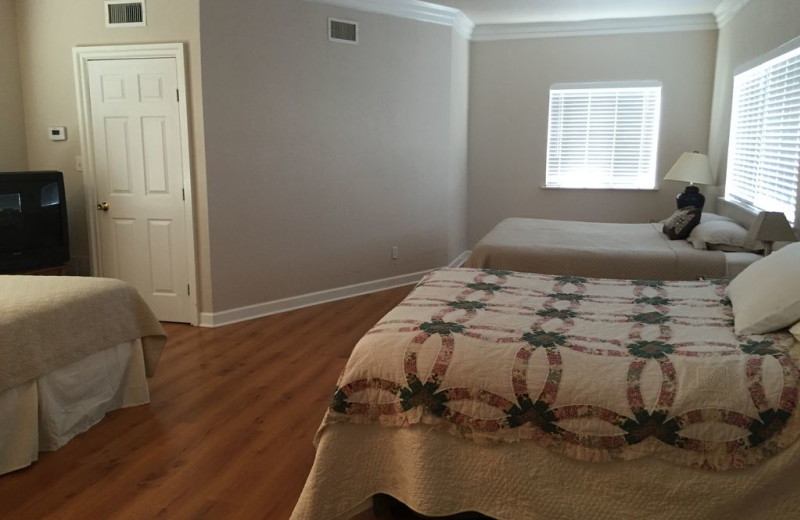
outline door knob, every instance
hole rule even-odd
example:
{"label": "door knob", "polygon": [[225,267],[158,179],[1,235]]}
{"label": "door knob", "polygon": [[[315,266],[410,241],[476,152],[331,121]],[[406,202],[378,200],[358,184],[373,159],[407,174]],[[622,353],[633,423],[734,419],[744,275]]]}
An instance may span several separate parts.
{"label": "door knob", "polygon": [[108,202],[102,202],[97,204],[97,210],[106,211],[108,211],[110,206]]}

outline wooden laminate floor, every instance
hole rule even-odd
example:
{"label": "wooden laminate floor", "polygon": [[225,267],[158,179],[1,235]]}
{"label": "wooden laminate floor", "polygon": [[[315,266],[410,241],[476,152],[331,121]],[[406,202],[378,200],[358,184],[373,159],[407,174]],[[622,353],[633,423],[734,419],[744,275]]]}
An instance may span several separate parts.
{"label": "wooden laminate floor", "polygon": [[[324,413],[337,378],[357,340],[411,290],[409,286],[213,329],[166,323],[169,339],[154,378],[150,380],[151,404],[115,412],[56,452],[43,453],[35,465],[0,477],[0,519],[146,520],[151,519],[288,519],[315,457],[311,441]],[[373,518],[369,513],[358,518]]]}

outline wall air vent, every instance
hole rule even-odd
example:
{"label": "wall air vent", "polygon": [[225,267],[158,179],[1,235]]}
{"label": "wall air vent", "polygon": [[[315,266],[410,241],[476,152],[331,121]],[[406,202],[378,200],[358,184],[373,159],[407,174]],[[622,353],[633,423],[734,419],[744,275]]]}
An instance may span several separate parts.
{"label": "wall air vent", "polygon": [[328,18],[328,22],[329,28],[328,33],[330,41],[353,44],[358,44],[358,23],[356,22],[332,18]]}
{"label": "wall air vent", "polygon": [[144,0],[139,1],[121,0],[105,0],[106,20],[106,27],[141,27],[146,26],[146,16]]}

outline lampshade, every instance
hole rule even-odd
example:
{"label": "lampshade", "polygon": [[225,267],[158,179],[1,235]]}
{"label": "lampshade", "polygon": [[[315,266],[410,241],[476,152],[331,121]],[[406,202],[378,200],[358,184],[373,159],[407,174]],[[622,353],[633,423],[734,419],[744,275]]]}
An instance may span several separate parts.
{"label": "lampshade", "polygon": [[753,224],[749,229],[747,237],[748,241],[756,240],[764,242],[787,241],[796,241],[796,236],[784,214],[780,212],[768,212],[764,211],[759,214]]}
{"label": "lampshade", "polygon": [[687,152],[682,154],[678,160],[669,171],[664,178],[665,180],[682,181],[692,184],[699,184],[710,185],[715,184],[715,180],[711,172],[708,157],[704,154],[696,152]]}

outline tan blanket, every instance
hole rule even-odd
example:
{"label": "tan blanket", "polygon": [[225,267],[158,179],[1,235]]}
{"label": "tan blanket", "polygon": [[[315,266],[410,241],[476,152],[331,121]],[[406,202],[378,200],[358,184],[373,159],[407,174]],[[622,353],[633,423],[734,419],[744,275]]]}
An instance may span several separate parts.
{"label": "tan blanket", "polygon": [[686,240],[669,240],[661,231],[662,225],[653,223],[637,224],[601,223],[513,218],[501,222],[476,245],[463,267],[500,269],[549,274],[586,276],[598,278],[692,280],[701,277],[723,277],[726,273],[725,258],[723,252],[695,250]]}
{"label": "tan blanket", "polygon": [[165,332],[135,288],[119,280],[99,278],[34,276],[0,276],[0,392],[36,378],[56,368],[67,365],[93,353],[127,341],[142,338],[147,376],[153,374],[166,340]]}
{"label": "tan blanket", "polygon": [[414,291],[358,342],[338,383],[321,431],[333,424],[379,424],[394,428],[421,425],[480,443],[531,442],[584,462],[627,460],[650,456],[692,467],[720,470],[758,464],[786,448],[800,437],[798,402],[800,346],[788,331],[758,336],[739,336],[734,333],[732,308],[723,283],[711,281],[674,282],[600,279],[464,269],[442,269],[427,275]]}

